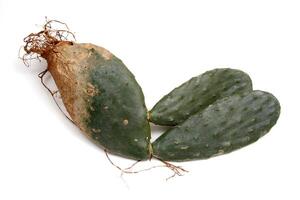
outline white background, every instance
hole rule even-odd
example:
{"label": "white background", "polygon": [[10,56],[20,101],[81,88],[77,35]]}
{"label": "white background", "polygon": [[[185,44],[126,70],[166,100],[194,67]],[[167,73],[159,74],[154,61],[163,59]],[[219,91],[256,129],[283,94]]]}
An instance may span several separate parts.
{"label": "white background", "polygon": [[[300,199],[300,166],[299,162],[300,144],[299,74],[300,64],[300,5],[298,0],[245,0],[174,1],[152,0],[151,1],[131,0],[64,1],[60,0],[42,1],[26,0],[22,1],[0,0],[0,200],[30,199],[35,200],[120,199],[246,199]],[[172,174],[168,169],[160,168],[137,174],[120,176],[120,172],[108,162],[103,151],[92,144],[67,120],[58,109],[49,94],[41,85],[37,75],[46,65],[42,63],[34,63],[27,69],[18,58],[18,52],[24,37],[28,34],[39,30],[46,16],[66,22],[77,37],[77,42],[90,42],[106,48],[123,60],[143,88],[149,110],[165,93],[192,77],[217,67],[228,67],[242,69],[252,77],[254,88],[271,92],[281,101],[282,112],[278,122],[271,132],[254,144],[233,153],[207,160],[182,163],[178,163],[191,172],[165,182],[165,178]],[[129,166],[133,161],[111,156],[114,161],[123,167]],[[139,164],[136,169],[140,169],[159,164],[156,160]],[[154,137],[158,136],[159,128],[155,128]]]}

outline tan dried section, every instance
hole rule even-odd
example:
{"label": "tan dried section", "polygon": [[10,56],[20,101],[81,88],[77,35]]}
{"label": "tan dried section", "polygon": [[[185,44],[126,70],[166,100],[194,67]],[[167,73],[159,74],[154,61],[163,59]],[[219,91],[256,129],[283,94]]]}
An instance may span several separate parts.
{"label": "tan dried section", "polygon": [[93,44],[85,43],[86,44],[81,44],[82,46],[83,47],[88,49],[93,48],[106,60],[110,60],[113,56],[113,54],[107,50],[105,48],[94,45]]}
{"label": "tan dried section", "polygon": [[90,65],[89,66],[88,59],[91,54],[89,50],[93,48],[106,60],[111,59],[113,55],[108,51],[101,47],[96,46],[91,44],[78,44],[74,43],[72,46],[70,43],[61,42],[55,46],[55,53],[50,53],[44,56],[48,63],[48,68],[55,81],[56,84],[62,97],[63,102],[67,110],[75,124],[85,133],[90,136],[90,130],[86,129],[84,121],[89,118],[87,110],[88,105],[88,96],[93,96],[98,94],[98,89],[90,83],[87,82],[87,76]]}

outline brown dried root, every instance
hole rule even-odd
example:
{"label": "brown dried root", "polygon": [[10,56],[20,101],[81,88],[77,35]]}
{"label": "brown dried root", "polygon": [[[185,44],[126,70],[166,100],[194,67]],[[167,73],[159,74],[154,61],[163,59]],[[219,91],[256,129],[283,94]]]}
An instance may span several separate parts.
{"label": "brown dried root", "polygon": [[134,171],[131,169],[142,160],[139,160],[135,162],[130,166],[126,168],[123,169],[114,163],[110,158],[108,154],[109,153],[108,150],[105,149],[105,154],[110,163],[111,164],[119,170],[121,171],[121,176],[123,176],[123,174],[136,174],[142,172],[148,171],[152,169],[157,168],[165,167],[173,171],[173,174],[165,179],[168,180],[175,177],[176,176],[183,176],[185,172],[186,174],[188,171],[179,166],[174,165],[161,159],[157,157],[153,156],[155,158],[164,164],[165,165],[158,165],[143,169]]}
{"label": "brown dried root", "polygon": [[168,180],[176,176],[183,176],[185,172],[186,173],[189,172],[180,166],[177,166],[163,160],[157,157],[153,156],[155,158],[165,164],[164,167],[166,167],[170,169],[172,172],[173,170],[173,175],[172,175],[165,179]]}
{"label": "brown dried root", "polygon": [[[46,53],[52,52],[56,53],[54,49],[56,45],[60,42],[67,42],[71,43],[76,40],[75,35],[71,32],[66,24],[57,20],[48,20],[46,17],[46,22],[43,26],[43,30],[37,33],[32,33],[28,35],[28,36],[24,38],[25,45],[23,48],[25,52],[22,58],[23,61],[26,66],[30,66],[29,65],[28,61],[35,59],[39,59],[40,57],[44,57]],[[57,29],[53,27],[58,25],[62,26],[62,28]]]}
{"label": "brown dried root", "polygon": [[[31,64],[28,62],[32,60],[37,60],[41,61],[39,57],[44,57],[48,52],[57,53],[54,49],[56,45],[60,42],[67,42],[71,43],[76,40],[74,33],[70,32],[68,26],[64,23],[57,20],[48,20],[46,17],[46,22],[43,26],[43,30],[37,33],[32,33],[28,35],[28,36],[24,38],[25,45],[22,47],[24,51],[23,55],[19,56],[27,67]],[[69,120],[74,123],[70,117],[65,113],[59,105],[55,97],[58,91],[53,92],[44,82],[44,76],[48,73],[48,68],[38,74],[42,84],[49,92],[60,110],[67,118]],[[59,25],[63,27],[61,28],[57,29],[53,27]],[[20,55],[20,51],[19,54]]]}
{"label": "brown dried root", "polygon": [[59,91],[57,90],[53,92],[45,83],[44,80],[44,76],[47,74],[48,70],[49,69],[47,69],[43,71],[38,74],[38,76],[40,79],[42,84],[48,91],[51,95],[55,103],[59,109],[65,116],[68,120],[74,124],[73,120],[63,111],[56,99],[55,96]]}

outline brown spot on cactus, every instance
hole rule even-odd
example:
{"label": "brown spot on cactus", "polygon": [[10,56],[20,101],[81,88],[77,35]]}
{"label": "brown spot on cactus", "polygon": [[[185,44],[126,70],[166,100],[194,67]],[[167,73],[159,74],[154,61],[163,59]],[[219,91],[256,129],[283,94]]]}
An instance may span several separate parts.
{"label": "brown spot on cactus", "polygon": [[97,88],[93,85],[91,83],[87,83],[87,87],[86,92],[89,96],[94,96],[98,94],[99,94],[99,92]]}
{"label": "brown spot on cactus", "polygon": [[123,122],[124,126],[127,126],[129,122],[127,119],[124,119]]}
{"label": "brown spot on cactus", "polygon": [[92,128],[91,130],[95,133],[100,133],[102,131],[100,129],[96,129]]}

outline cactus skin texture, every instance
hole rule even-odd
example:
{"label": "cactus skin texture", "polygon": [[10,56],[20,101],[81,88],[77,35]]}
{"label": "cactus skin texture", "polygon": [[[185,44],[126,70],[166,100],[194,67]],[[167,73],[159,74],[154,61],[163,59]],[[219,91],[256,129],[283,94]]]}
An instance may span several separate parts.
{"label": "cactus skin texture", "polygon": [[61,43],[55,47],[55,53],[51,53],[45,56],[47,60],[49,70],[52,75],[61,94],[65,106],[75,124],[93,141],[112,153],[136,160],[144,160],[149,158],[150,132],[150,127],[147,118],[147,110],[144,101],[144,97],[141,89],[133,75],[122,62],[122,61],[103,48],[90,44],[77,44]]}
{"label": "cactus skin texture", "polygon": [[[89,109],[90,116],[87,121],[87,125],[92,131],[92,137],[102,145],[119,154],[130,156],[138,160],[148,159],[148,148],[150,137],[150,128],[147,119],[147,111],[144,102],[144,98],[141,89],[138,85],[133,76],[120,60],[114,57],[110,62],[101,63],[101,56],[97,56],[96,61],[99,67],[97,67],[91,70],[89,75],[91,84],[99,91],[97,95],[90,98],[90,106],[94,109]],[[101,130],[100,132],[96,130]]]}
{"label": "cactus skin texture", "polygon": [[164,160],[175,161],[183,161],[200,159],[204,159],[223,154],[228,153],[252,143],[256,141],[268,132],[276,122],[280,114],[280,105],[278,101],[272,94],[261,91],[254,91],[245,95],[236,95],[222,99],[211,105],[204,110],[193,115],[183,123],[167,131],[156,140],[153,145],[154,156],[158,157]]}
{"label": "cactus skin texture", "polygon": [[163,97],[152,109],[149,114],[151,122],[158,125],[170,125],[168,126],[176,125],[184,121],[193,114],[204,109],[218,99],[236,94],[243,94],[252,91],[252,83],[250,77],[245,73],[239,70],[225,68],[221,68],[205,72],[204,74],[194,77],[180,86],[176,88],[168,94]]}

